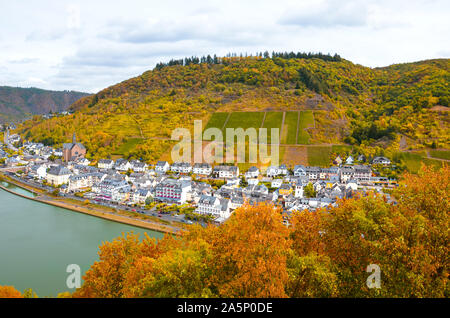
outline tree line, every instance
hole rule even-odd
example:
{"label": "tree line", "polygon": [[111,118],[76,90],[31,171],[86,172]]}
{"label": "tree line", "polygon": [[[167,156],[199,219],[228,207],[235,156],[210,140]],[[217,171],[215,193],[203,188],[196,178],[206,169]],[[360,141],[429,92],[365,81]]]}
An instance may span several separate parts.
{"label": "tree line", "polygon": [[259,52],[254,55],[255,56],[241,53],[239,55],[236,53],[229,53],[224,57],[219,57],[215,54],[212,56],[210,55],[198,57],[197,56],[187,57],[180,59],[172,59],[168,62],[160,62],[156,64],[155,69],[159,70],[164,67],[177,65],[186,66],[193,64],[207,64],[211,65],[218,64],[226,64],[234,58],[245,58],[252,57],[265,59],[272,58],[291,59],[295,58],[304,59],[310,59],[315,58],[320,59],[325,61],[338,62],[342,60],[338,54],[331,55],[331,54],[316,53],[308,52],[310,53],[302,52],[277,52],[273,51],[271,54],[267,51],[263,52]]}

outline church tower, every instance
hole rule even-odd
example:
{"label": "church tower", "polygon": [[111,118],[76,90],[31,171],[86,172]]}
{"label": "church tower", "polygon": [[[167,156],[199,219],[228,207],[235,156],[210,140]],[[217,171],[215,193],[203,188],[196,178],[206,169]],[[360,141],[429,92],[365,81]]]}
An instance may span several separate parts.
{"label": "church tower", "polygon": [[84,158],[86,154],[86,149],[81,143],[77,143],[76,138],[76,133],[74,132],[73,134],[72,143],[64,143],[63,146],[63,158],[65,162],[74,161],[80,158]]}

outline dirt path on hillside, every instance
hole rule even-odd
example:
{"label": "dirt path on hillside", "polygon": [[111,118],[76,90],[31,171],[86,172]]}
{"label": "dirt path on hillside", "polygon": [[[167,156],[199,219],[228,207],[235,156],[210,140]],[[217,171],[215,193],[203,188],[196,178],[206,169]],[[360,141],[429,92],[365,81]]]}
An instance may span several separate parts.
{"label": "dirt path on hillside", "polygon": [[450,162],[450,160],[441,158],[432,157],[428,149],[426,152],[427,158],[437,160],[444,162]]}
{"label": "dirt path on hillside", "polygon": [[283,112],[283,114],[281,126],[279,141],[281,142],[282,138],[284,137],[283,132],[285,129],[285,120],[286,112]]}
{"label": "dirt path on hillside", "polygon": [[138,120],[132,116],[130,116],[136,123],[138,128],[140,132],[141,138],[144,138],[143,132],[140,125]]}
{"label": "dirt path on hillside", "polygon": [[222,131],[224,130],[227,124],[232,113],[233,112],[229,112],[227,117],[222,127]]}
{"label": "dirt path on hillside", "polygon": [[264,114],[260,128],[263,128],[265,120],[267,113],[268,112],[264,112]]}

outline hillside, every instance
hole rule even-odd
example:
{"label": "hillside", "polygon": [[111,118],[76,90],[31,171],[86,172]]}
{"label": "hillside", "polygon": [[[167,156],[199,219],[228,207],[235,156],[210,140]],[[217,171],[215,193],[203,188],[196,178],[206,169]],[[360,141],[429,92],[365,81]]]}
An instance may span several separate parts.
{"label": "hillside", "polygon": [[72,91],[51,91],[35,88],[22,88],[16,87],[0,86],[0,123],[22,120],[36,114],[46,114],[50,112],[59,112],[67,110],[72,103],[81,98],[89,95],[89,94]]}
{"label": "hillside", "polygon": [[343,59],[320,55],[274,54],[270,57],[266,56],[188,59],[159,64],[152,70],[77,101],[70,108],[76,111],[73,115],[45,120],[37,117],[21,125],[17,130],[25,137],[50,144],[60,144],[70,139],[74,130],[86,146],[92,158],[106,157],[110,154],[154,161],[160,158],[169,159],[167,155],[174,142],[169,140],[173,129],[177,127],[192,128],[194,119],[203,119],[203,126],[223,128],[248,123],[244,113],[252,112],[252,125],[259,127],[277,127],[281,129],[281,156],[287,158],[296,155],[302,156],[302,149],[309,145],[320,145],[349,144],[367,151],[402,150],[428,148],[449,148],[449,89],[450,76],[448,59],[431,60],[372,69]]}

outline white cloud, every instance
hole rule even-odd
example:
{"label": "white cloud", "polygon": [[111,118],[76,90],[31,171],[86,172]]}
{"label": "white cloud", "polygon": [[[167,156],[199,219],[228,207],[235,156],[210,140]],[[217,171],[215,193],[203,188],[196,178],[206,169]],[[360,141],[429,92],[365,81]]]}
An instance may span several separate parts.
{"label": "white cloud", "polygon": [[194,55],[213,54],[224,55],[229,52],[290,51],[307,51],[330,53],[337,53],[353,62],[369,66],[380,66],[403,62],[450,56],[450,44],[446,40],[450,31],[448,15],[450,6],[448,1],[402,0],[398,1],[382,0],[350,0],[346,1],[328,0],[315,1],[303,0],[289,0],[209,1],[167,1],[129,0],[125,2],[113,2],[105,0],[72,0],[69,5],[61,1],[42,0],[38,2],[11,1],[2,3],[0,14],[0,30],[8,32],[0,32],[0,85],[40,86],[49,89],[73,89],[92,92],[134,76],[154,67],[157,62]]}

